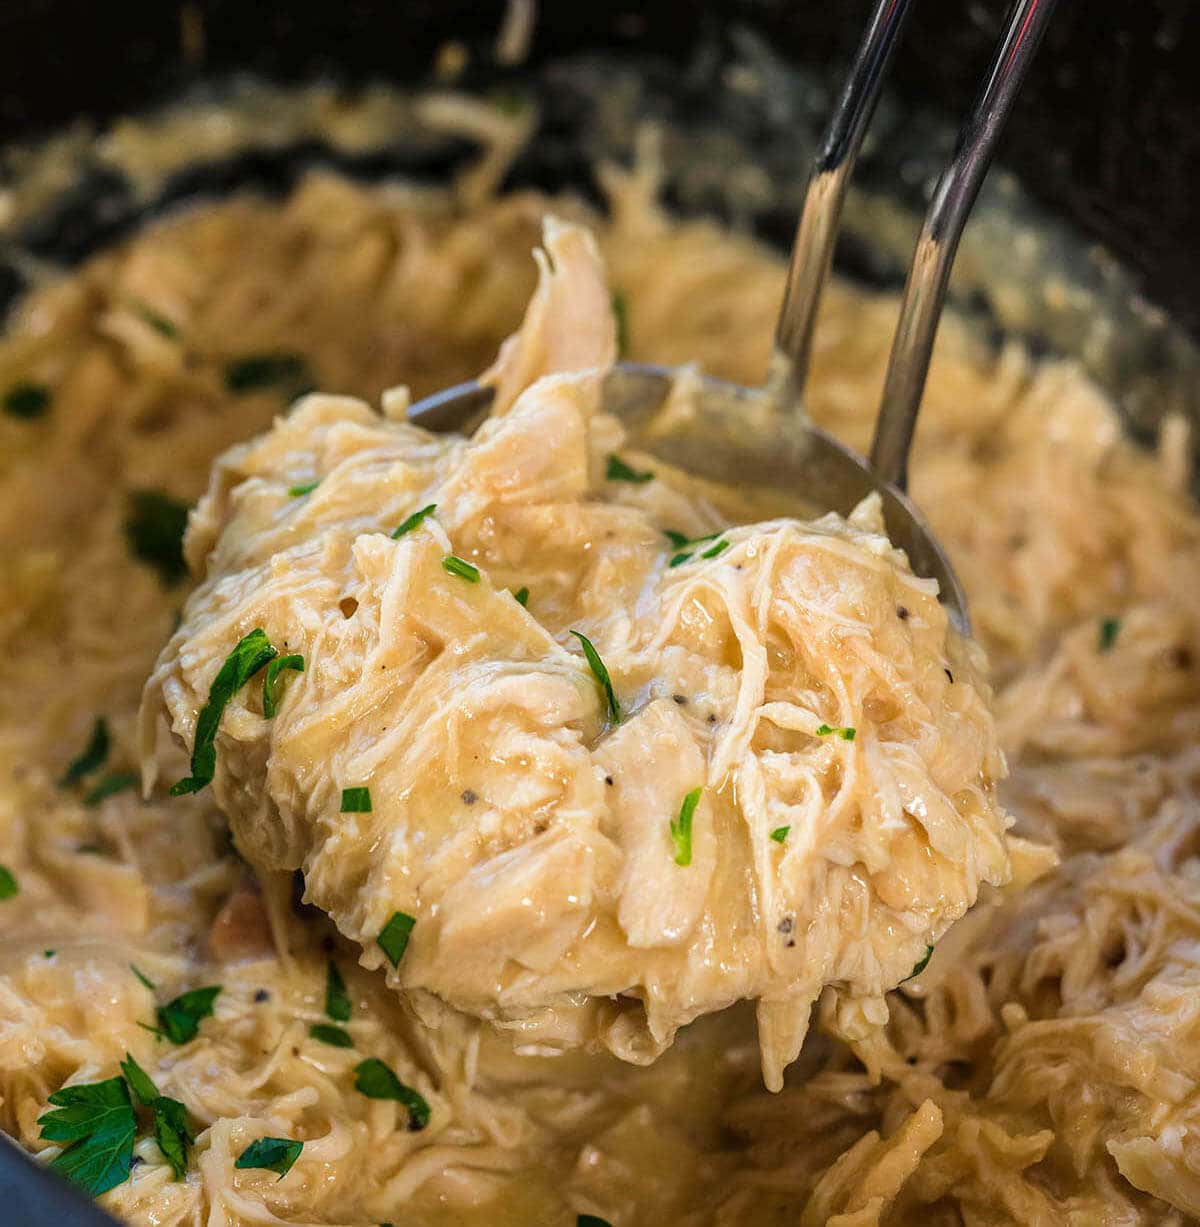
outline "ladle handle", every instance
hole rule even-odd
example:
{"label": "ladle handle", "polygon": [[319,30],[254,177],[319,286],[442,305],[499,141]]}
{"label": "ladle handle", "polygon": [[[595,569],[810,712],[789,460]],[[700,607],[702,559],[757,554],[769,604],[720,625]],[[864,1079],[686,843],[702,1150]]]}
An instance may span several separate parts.
{"label": "ladle handle", "polygon": [[799,404],[808,371],[814,327],[821,294],[831,261],[844,197],[892,51],[912,0],[878,0],[814,160],[792,248],[787,281],[776,331],[776,350],[783,358],[781,375],[786,389],[785,403]]}
{"label": "ladle handle", "polygon": [[911,262],[890,357],[870,457],[871,468],[879,478],[901,489],[906,489],[908,458],[939,320],[958,243],[994,153],[997,142],[1057,0],[1017,0],[980,95],[960,131],[952,159],[938,180]]}

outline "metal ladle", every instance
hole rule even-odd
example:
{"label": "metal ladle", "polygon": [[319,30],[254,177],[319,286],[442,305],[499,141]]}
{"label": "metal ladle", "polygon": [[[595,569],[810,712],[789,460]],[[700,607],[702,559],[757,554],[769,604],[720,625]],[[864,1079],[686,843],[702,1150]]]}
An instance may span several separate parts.
{"label": "metal ladle", "polygon": [[[728,480],[729,472],[800,492],[814,508],[847,514],[866,494],[880,493],[889,537],[907,554],[915,574],[936,580],[949,616],[963,634],[970,633],[966,597],[946,553],[907,494],[907,462],[940,315],[957,246],[1005,124],[1056,0],[1016,0],[984,85],[960,131],[952,158],[938,180],[909,268],[869,459],[863,458],[808,421],[800,409],[820,295],[828,275],[843,199],[884,75],[912,0],[878,0],[814,162],[796,233],[776,335],[771,374],[765,389],[751,389],[706,377],[686,434],[672,440],[657,439],[655,451],[691,470]],[[603,406],[631,426],[652,420],[678,373],[670,368],[621,362],[608,374]],[[489,405],[493,391],[472,381],[429,397],[411,406],[408,419],[431,430],[461,429]]]}

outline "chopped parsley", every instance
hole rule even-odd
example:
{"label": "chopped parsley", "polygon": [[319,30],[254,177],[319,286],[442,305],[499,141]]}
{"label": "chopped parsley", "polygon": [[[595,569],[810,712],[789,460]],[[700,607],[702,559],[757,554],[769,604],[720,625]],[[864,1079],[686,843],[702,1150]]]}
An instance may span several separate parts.
{"label": "chopped parsley", "polygon": [[340,813],[372,813],[372,802],[369,788],[365,786],[343,788],[341,798]]}
{"label": "chopped parsley", "polygon": [[45,414],[52,400],[50,389],[44,385],[24,382],[11,386],[5,394],[3,401],[3,409],[9,416],[26,421],[38,419]]}
{"label": "chopped parsley", "polygon": [[[721,534],[716,532],[697,538],[689,538],[673,530],[666,530],[665,534],[676,549],[680,551],[672,556],[669,562],[669,568],[675,568],[687,562],[693,557],[696,547],[706,542],[713,541]],[[701,558],[710,558],[716,556],[728,548],[728,542],[722,541],[700,554]]]}
{"label": "chopped parsley", "polygon": [[280,657],[276,657],[269,662],[264,680],[262,701],[264,717],[268,719],[274,718],[283,692],[285,680],[281,675],[285,669],[302,673],[306,670],[303,656],[299,654],[290,654]]}
{"label": "chopped parsley", "polygon": [[132,1056],[127,1051],[125,1060],[120,1063],[120,1067],[131,1090],[136,1098],[145,1106],[149,1106],[158,1098],[160,1093],[152,1080]]}
{"label": "chopped parsley", "polygon": [[215,736],[226,705],[241,688],[278,654],[261,628],[257,628],[241,639],[225,660],[210,686],[208,698],[197,719],[195,738],[191,759],[191,775],[177,782],[169,791],[172,796],[198,792],[208,785],[214,777],[216,759]]}
{"label": "chopped parsley", "polygon": [[156,569],[164,585],[173,586],[187,575],[182,543],[189,512],[189,505],[161,491],[149,490],[130,491],[124,527],[127,542],[132,553],[137,559]]}
{"label": "chopped parsley", "polygon": [[470,583],[479,583],[480,573],[477,567],[455,555],[449,555],[442,559],[442,567],[448,573],[463,579]]}
{"label": "chopped parsley", "polygon": [[398,910],[391,917],[377,938],[377,943],[383,950],[393,966],[397,966],[404,954],[410,939],[417,918]]}
{"label": "chopped parsley", "polygon": [[147,324],[161,335],[169,339],[177,339],[180,335],[180,331],[177,325],[169,318],[148,304],[142,301],[137,301],[132,304],[132,310]]}
{"label": "chopped parsley", "polygon": [[914,978],[924,971],[928,964],[934,951],[934,946],[927,944],[925,956],[917,962],[908,976],[903,979],[900,983],[904,983]]}
{"label": "chopped parsley", "polygon": [[314,480],[306,483],[302,483],[289,487],[288,493],[289,497],[294,498],[303,497],[313,492],[320,484],[320,480]]}
{"label": "chopped parsley", "polygon": [[160,1095],[151,1105],[153,1116],[156,1143],[170,1165],[177,1180],[182,1180],[186,1172],[188,1147],[194,1139],[189,1123],[185,1106],[178,1100]]}
{"label": "chopped parsley", "polygon": [[529,587],[521,587],[514,595],[514,599],[523,607],[527,608],[530,592]]}
{"label": "chopped parsley", "polygon": [[141,984],[151,992],[156,992],[156,986],[141,970],[131,963],[129,966],[134,975]]}
{"label": "chopped parsley", "polygon": [[1107,653],[1113,649],[1122,626],[1122,619],[1115,617],[1107,617],[1100,620],[1098,631],[1098,652]]}
{"label": "chopped parsley", "polygon": [[624,358],[629,350],[629,333],[628,304],[625,296],[619,291],[613,291],[611,295],[611,305],[615,321],[617,352],[618,358]]}
{"label": "chopped parsley", "polygon": [[321,1023],[310,1026],[309,1031],[310,1037],[328,1045],[341,1048],[353,1048],[353,1040],[349,1033],[342,1028],[334,1025]]}
{"label": "chopped parsley", "polygon": [[703,791],[703,787],[697,787],[689,792],[683,800],[678,818],[670,822],[670,833],[674,848],[674,861],[680,868],[690,866],[692,859],[692,839],[693,817]]}
{"label": "chopped parsley", "polygon": [[653,471],[636,471],[615,454],[608,455],[605,477],[608,481],[623,481],[635,484],[642,484],[652,481],[655,476]]}
{"label": "chopped parsley", "polygon": [[139,777],[136,773],[124,771],[109,772],[97,782],[83,797],[84,804],[89,807],[94,807],[109,797],[137,786],[139,782]]}
{"label": "chopped parsley", "polygon": [[400,539],[420,526],[426,518],[435,512],[437,504],[430,504],[409,515],[395,530],[391,535],[393,539]]}
{"label": "chopped parsley", "polygon": [[276,352],[245,356],[230,363],[225,369],[225,383],[228,390],[238,395],[273,387],[292,392],[297,392],[306,385],[312,385],[312,378],[305,358],[301,355],[289,352]]}
{"label": "chopped parsley", "polygon": [[71,761],[59,782],[60,787],[67,787],[79,781],[84,777],[100,768],[106,760],[110,749],[110,735],[106,719],[102,715],[95,718],[88,742],[82,752]]}
{"label": "chopped parsley", "polygon": [[845,727],[832,727],[822,722],[816,729],[816,735],[821,736],[825,736],[834,735],[846,741],[853,741],[856,736],[856,728],[847,726]]}
{"label": "chopped parsley", "polygon": [[0,864],[0,901],[12,899],[19,894],[19,885],[11,870]]}
{"label": "chopped parsley", "polygon": [[675,549],[678,549],[689,544],[689,539],[686,535],[674,530],[667,529],[663,532]]}
{"label": "chopped parsley", "polygon": [[222,990],[220,986],[207,986],[185,992],[157,1010],[158,1031],[174,1044],[181,1045],[191,1041],[198,1032],[200,1022],[213,1014],[214,1002]]}
{"label": "chopped parsley", "polygon": [[621,710],[613,688],[609,672],[590,640],[579,631],[571,630],[570,633],[578,639],[582,647],[584,655],[591,671],[599,684],[605,696],[607,707],[613,723],[619,723],[621,718]]}
{"label": "chopped parsley", "polygon": [[715,558],[728,549],[730,544],[727,539],[721,539],[700,554],[702,560]]}
{"label": "chopped parsley", "polygon": [[325,999],[325,1011],[328,1017],[336,1021],[344,1022],[349,1020],[352,1010],[352,1004],[348,994],[344,980],[336,964],[332,960],[328,962]]}
{"label": "chopped parsley", "polygon": [[262,1137],[251,1143],[236,1160],[234,1165],[236,1169],[261,1169],[276,1172],[281,1179],[288,1173],[303,1149],[303,1141],[270,1137]]}
{"label": "chopped parsley", "polygon": [[37,1120],[43,1140],[68,1145],[50,1164],[52,1168],[93,1196],[97,1196],[129,1179],[137,1120],[125,1080],[119,1076],[99,1082],[65,1087],[50,1095],[48,1101],[56,1110],[46,1112]]}
{"label": "chopped parsley", "polygon": [[769,838],[774,841],[781,844],[785,842],[791,829],[789,825],[776,828],[770,832]]}
{"label": "chopped parsley", "polygon": [[416,1132],[424,1129],[429,1122],[431,1111],[429,1104],[419,1093],[402,1083],[395,1074],[382,1060],[372,1057],[364,1060],[355,1067],[355,1088],[369,1098],[399,1101],[408,1111],[410,1131]]}

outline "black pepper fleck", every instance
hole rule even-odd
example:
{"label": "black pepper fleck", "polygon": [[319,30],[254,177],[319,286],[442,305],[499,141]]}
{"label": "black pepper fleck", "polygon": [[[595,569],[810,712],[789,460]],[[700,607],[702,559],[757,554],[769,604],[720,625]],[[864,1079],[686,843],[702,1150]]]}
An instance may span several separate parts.
{"label": "black pepper fleck", "polygon": [[270,992],[262,987],[255,992],[253,1000],[257,1004],[261,1004],[270,1000]]}
{"label": "black pepper fleck", "polygon": [[780,933],[787,934],[792,932],[794,927],[794,919],[790,916],[784,916],[778,923],[777,928]]}
{"label": "black pepper fleck", "polygon": [[944,671],[950,683],[953,684],[955,680],[953,674],[949,668],[945,668]]}
{"label": "black pepper fleck", "polygon": [[785,944],[786,948],[795,948],[796,943],[794,938],[789,938]]}
{"label": "black pepper fleck", "polygon": [[898,618],[902,621],[909,619],[909,609],[905,606],[901,605],[897,607],[896,611]]}
{"label": "black pepper fleck", "polygon": [[610,786],[614,785],[614,780],[612,776],[605,776],[605,783]]}
{"label": "black pepper fleck", "polygon": [[687,698],[681,694],[675,694],[672,696],[674,702],[679,705],[682,706],[687,704]]}
{"label": "black pepper fleck", "polygon": [[707,722],[710,724],[715,724],[717,721],[717,717],[715,713],[710,713],[707,718]]}
{"label": "black pepper fleck", "polygon": [[475,804],[478,800],[478,794],[470,789],[465,789],[461,794],[461,799],[464,804],[469,806]]}

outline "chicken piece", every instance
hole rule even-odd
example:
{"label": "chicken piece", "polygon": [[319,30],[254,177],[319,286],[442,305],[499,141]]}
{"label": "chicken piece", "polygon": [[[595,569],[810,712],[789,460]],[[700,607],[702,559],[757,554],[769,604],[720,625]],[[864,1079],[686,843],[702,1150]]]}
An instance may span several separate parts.
{"label": "chicken piece", "polygon": [[[1009,878],[1008,821],[995,796],[1003,770],[978,651],[950,628],[932,582],[917,578],[883,533],[878,504],[869,500],[849,518],[783,519],[732,527],[695,546],[671,545],[661,508],[710,524],[714,513],[686,477],[656,465],[654,479],[606,481],[608,455],[622,428],[599,411],[600,377],[614,359],[614,327],[598,255],[584,229],[549,222],[538,288],[524,323],[487,376],[497,389],[496,411],[472,439],[430,435],[346,398],[311,395],[267,433],[224,456],[188,530],[188,559],[203,577],[145,689],[142,739],[150,781],[159,712],[189,748],[211,683],[236,642],[260,626],[279,651],[304,657],[269,720],[258,678],[234,695],[219,724],[214,789],[244,856],[261,871],[302,869],[308,896],[418,1008],[452,1007],[544,1045],[603,1044],[630,1061],[652,1061],[686,1022],[746,998],[758,1001],[764,1080],[775,1089],[803,1042],[812,1003],[828,987],[848,1034],[883,1024],[884,998],[988,883]],[[416,919],[407,948],[394,967],[376,940],[397,911]],[[612,679],[612,700],[582,653],[585,635]],[[437,509],[397,539],[396,526],[430,504]],[[346,788],[369,788],[370,806],[342,804]],[[310,494],[288,492],[319,478]]]}

